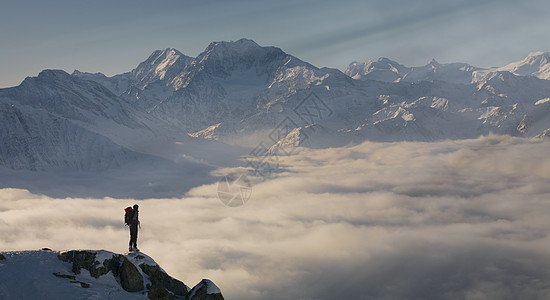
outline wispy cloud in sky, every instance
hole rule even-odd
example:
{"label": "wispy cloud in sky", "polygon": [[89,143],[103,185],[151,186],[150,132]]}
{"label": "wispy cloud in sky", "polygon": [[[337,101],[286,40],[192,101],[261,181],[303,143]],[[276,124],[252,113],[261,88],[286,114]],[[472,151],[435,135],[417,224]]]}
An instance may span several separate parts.
{"label": "wispy cloud in sky", "polygon": [[388,39],[398,31],[404,31],[412,34],[415,26],[420,24],[433,25],[433,21],[441,21],[452,18],[463,11],[475,9],[488,4],[484,1],[467,1],[439,2],[430,4],[406,1],[385,1],[374,5],[365,5],[364,10],[365,18],[342,21],[343,24],[350,22],[346,26],[338,27],[331,31],[327,32],[316,32],[313,36],[306,37],[306,42],[296,40],[297,50],[322,48],[333,45],[338,45],[352,41],[367,38],[374,35],[387,35]]}
{"label": "wispy cloud in sky", "polygon": [[550,212],[550,162],[546,159],[550,143],[509,137],[490,136],[473,140],[426,143],[366,143],[353,147],[318,150],[298,149],[296,154],[282,161],[283,171],[275,178],[253,186],[252,197],[246,205],[238,208],[226,208],[216,197],[216,184],[196,187],[183,199],[122,200],[118,199],[55,199],[29,193],[23,190],[5,189],[0,191],[0,249],[11,250],[47,247],[58,249],[89,248],[125,251],[128,235],[122,224],[122,209],[136,202],[140,204],[142,225],[139,244],[142,250],[153,257],[171,274],[191,285],[206,276],[216,282],[228,299],[293,299],[304,298],[327,299],[547,299],[550,295],[549,221],[547,217]]}
{"label": "wispy cloud in sky", "polygon": [[287,0],[271,2],[242,0],[236,1],[120,1],[114,2],[34,1],[6,2],[0,14],[0,39],[3,45],[0,56],[0,87],[14,86],[27,76],[31,76],[46,68],[100,72],[112,75],[131,70],[154,50],[173,46],[187,55],[196,56],[212,41],[237,40],[243,37],[252,39],[260,44],[277,46],[302,59],[320,67],[326,66],[343,69],[354,60],[376,59],[381,56],[393,58],[408,66],[424,64],[432,58],[445,62],[465,62],[480,66],[500,66],[522,58],[532,51],[549,51],[550,45],[545,29],[549,27],[550,3],[542,0],[516,1],[511,0],[497,1],[440,1],[434,0],[412,1],[397,0],[385,1],[291,1]]}

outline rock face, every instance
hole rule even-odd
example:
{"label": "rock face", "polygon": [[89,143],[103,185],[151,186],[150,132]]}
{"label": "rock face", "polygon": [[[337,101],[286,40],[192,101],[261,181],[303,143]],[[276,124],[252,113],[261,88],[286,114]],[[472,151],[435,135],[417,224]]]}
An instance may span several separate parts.
{"label": "rock face", "polygon": [[207,279],[204,279],[198,284],[190,291],[187,300],[222,300],[224,299],[218,287],[214,283]]}
{"label": "rock face", "polygon": [[143,290],[144,286],[144,282],[143,277],[134,264],[132,264],[124,255],[113,254],[112,258],[104,260],[101,266],[99,261],[96,258],[96,253],[89,251],[68,251],[58,255],[58,258],[63,261],[72,263],[72,272],[76,274],[80,274],[82,269],[88,270],[93,278],[98,278],[106,274],[110,271],[112,272],[113,276],[119,276],[121,285],[124,290],[130,292],[135,292]]}
{"label": "rock face", "polygon": [[167,274],[157,265],[148,265],[143,263],[139,265],[139,266],[148,277],[148,278],[151,283],[147,285],[147,288],[152,291],[153,290],[164,289],[169,291],[176,295],[181,296],[186,296],[188,293],[188,287],[182,282],[176,279],[171,277]]}
{"label": "rock face", "polygon": [[143,290],[144,286],[144,281],[143,277],[135,265],[130,262],[127,258],[123,256],[118,256],[122,260],[122,264],[120,268],[120,279],[123,289],[129,292],[135,292]]}
{"label": "rock face", "polygon": [[119,263],[123,256],[119,255],[115,255],[110,259],[105,259],[100,267],[100,262],[96,260],[96,253],[89,251],[74,251],[74,250],[59,254],[58,258],[63,261],[72,263],[72,272],[76,274],[80,274],[81,269],[89,270],[91,276],[95,278],[99,278],[101,276],[106,274],[110,271],[112,271],[114,276],[118,276],[121,268]]}
{"label": "rock face", "polygon": [[149,291],[147,295],[148,299],[155,300],[171,300],[175,299],[175,296],[166,289],[164,288],[154,288]]}

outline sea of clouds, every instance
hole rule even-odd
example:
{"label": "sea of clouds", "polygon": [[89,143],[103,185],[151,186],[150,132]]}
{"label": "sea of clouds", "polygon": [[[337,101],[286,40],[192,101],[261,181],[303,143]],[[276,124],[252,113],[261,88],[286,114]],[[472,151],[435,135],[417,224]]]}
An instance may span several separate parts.
{"label": "sea of clouds", "polygon": [[550,142],[501,136],[489,136],[477,139],[428,143],[364,143],[357,146],[316,150],[299,148],[293,156],[281,157],[281,169],[266,181],[253,185],[250,200],[242,207],[226,207],[217,197],[217,183],[197,186],[180,199],[88,199],[72,198],[56,199],[19,189],[0,189],[0,250],[24,250],[48,247],[56,250],[73,249],[104,249],[117,252],[127,251],[128,231],[123,224],[123,208],[136,203],[140,205],[141,230],[138,243],[142,251],[151,256],[171,275],[193,287],[203,277],[213,280],[228,299],[550,299],[550,178]]}

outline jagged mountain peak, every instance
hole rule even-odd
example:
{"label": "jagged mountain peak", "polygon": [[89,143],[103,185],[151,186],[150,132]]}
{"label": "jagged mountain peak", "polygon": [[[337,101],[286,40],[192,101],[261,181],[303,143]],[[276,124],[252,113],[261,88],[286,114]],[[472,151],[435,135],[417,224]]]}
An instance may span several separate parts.
{"label": "jagged mountain peak", "polygon": [[153,52],[152,56],[155,55],[159,56],[162,55],[166,56],[179,55],[183,55],[181,52],[174,48],[169,47],[167,48],[156,50]]}
{"label": "jagged mountain peak", "polygon": [[434,59],[430,60],[425,66],[408,67],[385,57],[382,57],[374,61],[372,60],[362,63],[355,62],[349,65],[345,74],[355,79],[364,80],[374,80],[386,82],[398,82],[403,81],[407,82],[428,81],[436,80],[456,83],[469,84],[472,80],[472,73],[478,69],[467,64],[463,63],[441,63]]}
{"label": "jagged mountain peak", "polygon": [[[70,74],[63,70],[57,69],[48,69],[41,71],[36,78],[37,80],[44,81],[49,81],[56,80],[54,81],[61,80],[72,80],[73,78]],[[27,77],[27,79],[31,78],[33,77]]]}
{"label": "jagged mountain peak", "polygon": [[184,69],[192,60],[192,58],[183,54],[174,48],[166,48],[164,49],[155,51],[143,62],[138,65],[139,66],[130,72],[130,77],[134,85],[141,88],[152,82],[165,79],[165,77],[171,77],[171,75],[176,74],[184,70]]}
{"label": "jagged mountain peak", "polygon": [[256,51],[264,51],[268,49],[280,49],[275,47],[267,47],[261,46],[254,41],[246,38],[242,38],[236,41],[217,41],[210,43],[204,52],[221,51],[227,52],[227,51],[240,53],[244,53]]}
{"label": "jagged mountain peak", "polygon": [[499,70],[508,71],[521,76],[535,76],[542,79],[550,79],[550,52],[546,52],[536,51],[538,52],[533,52],[523,59],[519,61],[511,63],[503,67],[498,69]]}
{"label": "jagged mountain peak", "polygon": [[550,59],[550,52],[536,51],[534,52],[529,53],[527,57],[525,58],[541,58]]}
{"label": "jagged mountain peak", "polygon": [[95,81],[87,80],[79,76],[72,75],[63,70],[55,69],[47,69],[42,71],[35,77],[28,77],[17,87],[14,88],[21,92],[26,93],[30,91],[27,89],[35,90],[41,90],[44,92],[40,95],[36,94],[32,94],[32,97],[46,97],[46,94],[50,94],[53,92],[60,94],[70,93],[67,89],[59,87],[67,86],[71,86],[80,90],[84,90],[99,95],[102,97],[112,97],[114,96],[111,91]]}
{"label": "jagged mountain peak", "polygon": [[282,56],[287,56],[280,48],[274,47],[262,47],[252,40],[246,39],[243,38],[237,41],[229,41],[213,42],[207,47],[203,53],[199,54],[198,59],[201,60],[205,58],[232,59],[239,57],[242,58],[252,58],[259,59],[263,58],[267,55],[272,54]]}
{"label": "jagged mountain peak", "polygon": [[372,69],[376,68],[385,69],[391,69],[395,72],[399,72],[402,69],[406,68],[405,66],[391,59],[385,57],[381,57],[374,61],[370,61],[365,64],[365,67],[372,70]]}
{"label": "jagged mountain peak", "polygon": [[187,57],[182,53],[174,48],[167,48],[160,50],[155,50],[149,57],[145,62],[147,64],[159,66],[168,67],[173,64],[182,57]]}
{"label": "jagged mountain peak", "polygon": [[441,64],[434,58],[433,57],[427,65],[430,66],[440,66]]}
{"label": "jagged mountain peak", "polygon": [[356,66],[357,65],[369,66],[374,65],[392,65],[401,66],[401,64],[400,64],[396,61],[386,57],[380,57],[375,60],[369,60],[365,62],[354,62]]}
{"label": "jagged mountain peak", "polygon": [[225,45],[237,47],[253,47],[260,48],[261,46],[251,39],[242,38],[236,41],[228,40],[230,41],[217,41],[211,42],[207,49],[213,47],[220,45]]}
{"label": "jagged mountain peak", "polygon": [[166,49],[161,49],[153,51],[149,57],[144,61],[144,63],[153,65],[157,65],[163,62],[167,62],[168,61],[172,62],[176,60],[181,56],[186,56],[175,48],[164,48]]}
{"label": "jagged mountain peak", "polygon": [[255,66],[257,73],[263,73],[274,63],[280,63],[284,58],[290,56],[277,47],[264,47],[251,40],[245,39],[241,39],[237,41],[231,41],[213,42],[196,58],[194,63],[197,65],[197,70],[205,71],[212,76],[225,78],[229,76],[236,70],[245,71]]}
{"label": "jagged mountain peak", "polygon": [[402,70],[409,69],[395,61],[385,57],[381,57],[375,60],[369,60],[363,63],[359,62],[354,62],[347,67],[345,74],[355,79],[363,80],[366,79],[372,79],[382,81],[387,81],[391,82],[396,81],[401,77],[398,75],[404,71]]}
{"label": "jagged mountain peak", "polygon": [[[57,69],[45,69],[38,74],[38,76],[32,77],[27,77],[19,86],[12,88],[22,92],[28,92],[27,89],[38,90],[45,90],[54,91],[61,94],[70,93],[68,89],[59,87],[70,86],[75,89],[96,94],[96,97],[113,97],[115,96],[112,91],[107,88],[96,79],[99,78],[107,78],[104,74],[100,73],[93,74],[89,73],[81,72],[77,70],[70,74],[63,70]],[[47,97],[44,93],[41,95],[31,95],[34,97]]]}
{"label": "jagged mountain peak", "polygon": [[71,75],[80,77],[87,76],[96,76],[107,77],[106,75],[100,72],[93,73],[89,72],[83,72],[79,70],[75,69]]}

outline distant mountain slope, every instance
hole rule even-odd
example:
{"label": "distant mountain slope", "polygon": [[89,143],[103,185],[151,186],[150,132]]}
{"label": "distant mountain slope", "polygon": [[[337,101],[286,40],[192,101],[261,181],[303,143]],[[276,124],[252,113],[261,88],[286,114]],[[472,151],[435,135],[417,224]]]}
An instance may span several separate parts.
{"label": "distant mountain slope", "polygon": [[140,154],[116,144],[107,138],[74,123],[66,119],[43,110],[14,104],[0,103],[0,118],[2,125],[0,131],[0,137],[2,141],[0,145],[0,165],[13,169],[42,170],[83,170],[96,171],[119,167],[132,162],[146,159],[146,155]]}
{"label": "distant mountain slope", "polygon": [[90,80],[99,83],[116,95],[122,94],[130,85],[130,72],[125,73],[113,76],[114,77],[108,77],[101,73],[93,73],[81,72],[76,70],[71,74],[73,75],[86,80]]}
{"label": "distant mountain slope", "polygon": [[202,155],[208,156],[222,150],[204,151],[212,142],[198,140],[137,108],[96,82],[58,70],[45,70],[36,77],[29,77],[19,86],[0,90],[0,173],[3,179],[0,188],[11,187],[25,188],[37,193],[43,193],[56,197],[78,196],[87,197],[171,197],[181,195],[194,186],[214,180],[207,173],[214,168],[211,163],[200,159]]}
{"label": "distant mountain slope", "polygon": [[522,76],[533,76],[537,77],[541,79],[550,79],[550,52],[532,52],[527,57],[520,61],[511,63],[497,70],[502,71],[508,71],[517,75]]}
{"label": "distant mountain slope", "polygon": [[345,72],[349,76],[355,79],[362,80],[373,80],[389,82],[413,82],[425,80],[436,80],[467,84],[472,81],[472,73],[479,69],[464,63],[440,64],[434,59],[424,66],[416,67],[407,67],[387,58],[381,58],[375,61],[371,60],[363,63],[358,62],[354,62],[349,65]]}
{"label": "distant mountain slope", "polygon": [[63,117],[88,123],[93,123],[102,119],[109,119],[128,127],[138,127],[139,125],[129,115],[127,106],[115,95],[102,85],[90,80],[84,80],[60,70],[44,70],[36,77],[27,77],[19,86],[5,89],[0,89],[0,99],[4,102],[15,102],[22,105],[26,105],[35,108],[44,110]]}
{"label": "distant mountain slope", "polygon": [[424,80],[438,80],[465,84],[477,81],[490,73],[506,71],[518,76],[533,76],[542,79],[550,79],[550,52],[533,52],[523,59],[519,61],[511,63],[503,67],[484,68],[476,67],[463,63],[455,63],[441,64],[434,60],[423,66],[411,67],[407,67],[387,58],[380,58],[376,60],[370,60],[366,62],[352,62],[345,71],[345,74],[355,79],[362,80],[374,80],[388,82],[398,82],[403,81],[412,82]]}
{"label": "distant mountain slope", "polygon": [[58,70],[45,70],[36,77],[29,77],[19,86],[0,90],[0,112],[3,116],[1,129],[0,160],[1,165],[14,169],[46,170],[50,169],[101,170],[120,166],[126,163],[145,159],[146,156],[135,151],[166,157],[148,149],[144,143],[160,139],[165,133],[171,139],[178,138],[183,141],[187,136],[183,134],[175,135],[176,129],[171,128],[161,120],[153,118],[135,108],[130,104],[115,95],[102,85],[90,80],[85,80]]}
{"label": "distant mountain slope", "polygon": [[96,251],[88,250],[74,250],[61,253],[56,251],[42,250],[40,251],[28,251],[6,252],[0,253],[0,299],[7,299],[151,299],[220,300],[224,299],[219,288],[211,280],[204,279],[191,289],[182,282],[169,276],[153,259],[142,253],[138,252],[123,255],[103,250]]}

